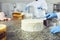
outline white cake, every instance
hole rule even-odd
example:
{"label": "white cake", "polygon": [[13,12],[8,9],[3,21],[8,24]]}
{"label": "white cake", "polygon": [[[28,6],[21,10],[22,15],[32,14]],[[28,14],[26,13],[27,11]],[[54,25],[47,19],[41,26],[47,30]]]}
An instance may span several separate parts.
{"label": "white cake", "polygon": [[40,31],[44,29],[43,20],[44,19],[24,19],[23,21],[22,19],[21,29],[25,31],[33,32],[34,31]]}

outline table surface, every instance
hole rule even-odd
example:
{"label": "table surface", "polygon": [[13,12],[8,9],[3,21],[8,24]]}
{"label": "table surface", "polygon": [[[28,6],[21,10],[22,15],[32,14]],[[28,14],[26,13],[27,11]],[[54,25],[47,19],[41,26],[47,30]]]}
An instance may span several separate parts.
{"label": "table surface", "polygon": [[28,32],[21,30],[21,21],[19,20],[13,20],[11,21],[7,21],[3,22],[5,21],[0,22],[2,24],[6,24],[7,26],[7,40],[60,40],[60,36],[55,34],[54,35],[50,33],[50,28],[46,28],[40,32],[39,31],[37,32]]}

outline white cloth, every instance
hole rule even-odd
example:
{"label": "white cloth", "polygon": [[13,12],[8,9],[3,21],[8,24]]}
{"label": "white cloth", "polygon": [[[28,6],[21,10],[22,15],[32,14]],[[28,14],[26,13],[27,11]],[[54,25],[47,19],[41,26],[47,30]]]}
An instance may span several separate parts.
{"label": "white cloth", "polygon": [[[40,17],[42,16],[41,14],[45,15],[42,13],[43,11],[41,9],[38,9],[40,6],[42,9],[44,9],[45,12],[47,10],[47,4],[45,0],[38,0],[38,1],[33,1],[32,3],[27,4],[27,8],[28,6],[33,6],[34,7],[34,14],[36,17]],[[42,12],[41,12],[42,11]]]}

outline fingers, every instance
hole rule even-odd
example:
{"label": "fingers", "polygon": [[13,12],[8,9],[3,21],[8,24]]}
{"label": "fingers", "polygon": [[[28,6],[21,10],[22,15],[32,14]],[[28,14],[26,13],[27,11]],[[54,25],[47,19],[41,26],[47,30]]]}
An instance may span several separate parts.
{"label": "fingers", "polygon": [[50,15],[51,14],[46,14],[46,18],[48,18]]}
{"label": "fingers", "polygon": [[51,14],[48,18],[49,19],[53,17]]}

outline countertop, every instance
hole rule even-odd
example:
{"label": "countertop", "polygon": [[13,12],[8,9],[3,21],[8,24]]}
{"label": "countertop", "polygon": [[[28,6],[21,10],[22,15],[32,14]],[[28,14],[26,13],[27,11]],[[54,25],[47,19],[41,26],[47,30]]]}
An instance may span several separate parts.
{"label": "countertop", "polygon": [[50,27],[46,27],[45,29],[40,32],[39,31],[37,32],[28,32],[21,30],[21,21],[19,20],[14,20],[10,21],[7,21],[3,22],[5,21],[0,22],[0,23],[8,25],[7,26],[7,40],[60,40],[60,36],[55,34],[54,35],[50,33]]}

